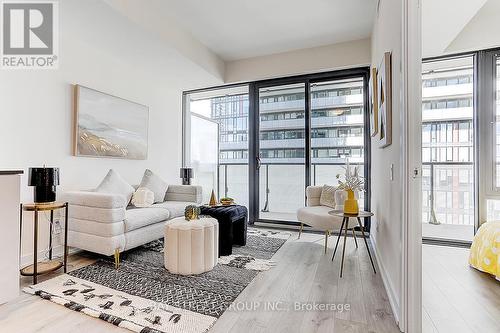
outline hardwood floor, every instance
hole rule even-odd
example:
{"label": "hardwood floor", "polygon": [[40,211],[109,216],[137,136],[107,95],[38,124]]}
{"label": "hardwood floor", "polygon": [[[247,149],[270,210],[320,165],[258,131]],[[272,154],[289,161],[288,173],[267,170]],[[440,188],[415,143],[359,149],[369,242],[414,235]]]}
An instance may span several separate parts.
{"label": "hardwood floor", "polygon": [[[247,309],[230,308],[216,322],[209,332],[339,332],[379,332],[384,333],[399,332],[393,317],[385,290],[379,273],[374,275],[363,243],[359,242],[359,249],[355,248],[353,239],[348,237],[343,278],[339,278],[341,252],[337,253],[334,262],[330,261],[336,237],[330,236],[328,254],[323,254],[324,235],[303,233],[299,241],[296,233],[292,231],[292,235],[273,258],[278,264],[270,270],[260,273],[235,301],[236,306],[246,306]],[[88,316],[68,310],[59,305],[23,293],[17,300],[0,306],[0,327],[7,332],[13,331],[26,333],[33,332],[86,332],[128,332],[128,331]],[[73,254],[69,259],[73,269],[92,263],[91,258]],[[321,310],[312,308],[316,304],[346,304],[343,311]],[[295,309],[296,302],[305,308]],[[29,284],[29,280],[23,279],[23,285]],[[50,277],[40,277],[40,281]],[[256,309],[252,309],[250,305],[255,305]],[[347,311],[347,304],[351,307]]]}
{"label": "hardwood floor", "polygon": [[438,246],[424,245],[422,253],[423,265],[423,320],[422,325],[424,333],[437,332],[441,333],[456,332],[500,332],[500,283],[491,276],[480,272],[468,266],[469,249]]}

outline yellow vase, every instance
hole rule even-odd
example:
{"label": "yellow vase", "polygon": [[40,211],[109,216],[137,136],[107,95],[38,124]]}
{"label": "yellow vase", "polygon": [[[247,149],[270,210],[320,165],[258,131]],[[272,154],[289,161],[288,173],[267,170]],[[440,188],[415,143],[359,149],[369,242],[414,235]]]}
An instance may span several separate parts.
{"label": "yellow vase", "polygon": [[344,213],[351,214],[358,214],[359,212],[359,208],[357,200],[354,195],[354,192],[351,190],[347,190],[347,198],[344,203]]}

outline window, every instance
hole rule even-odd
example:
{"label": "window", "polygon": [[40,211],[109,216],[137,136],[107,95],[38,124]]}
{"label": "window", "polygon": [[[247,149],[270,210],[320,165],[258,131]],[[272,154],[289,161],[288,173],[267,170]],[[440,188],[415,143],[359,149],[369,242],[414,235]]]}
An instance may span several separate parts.
{"label": "window", "polygon": [[[474,148],[473,136],[473,85],[474,57],[469,56],[424,62],[422,78],[422,157],[423,167],[422,194],[424,199],[422,219],[423,227],[423,237],[464,240],[468,241],[472,239],[474,232],[474,202],[468,198],[474,198],[474,160],[472,152]],[[441,227],[446,224],[446,228]]]}

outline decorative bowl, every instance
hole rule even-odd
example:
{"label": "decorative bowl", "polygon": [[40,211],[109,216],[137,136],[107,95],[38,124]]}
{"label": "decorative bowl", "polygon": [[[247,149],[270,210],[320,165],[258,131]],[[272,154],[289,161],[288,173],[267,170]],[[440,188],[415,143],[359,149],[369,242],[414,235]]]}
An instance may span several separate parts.
{"label": "decorative bowl", "polygon": [[234,204],[234,199],[230,198],[221,198],[220,201],[221,204],[225,206],[231,205]]}

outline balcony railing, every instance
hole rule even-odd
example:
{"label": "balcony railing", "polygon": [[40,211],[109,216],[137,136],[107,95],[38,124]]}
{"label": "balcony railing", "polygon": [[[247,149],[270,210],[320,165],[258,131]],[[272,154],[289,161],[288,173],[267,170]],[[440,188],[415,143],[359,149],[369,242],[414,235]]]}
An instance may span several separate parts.
{"label": "balcony railing", "polygon": [[[266,163],[264,159],[260,168],[259,191],[259,210],[266,219],[289,220],[296,220],[296,210],[305,205],[305,165],[301,163]],[[228,196],[234,198],[239,204],[248,205],[248,164],[244,163],[234,164],[219,164],[219,192],[220,196]],[[337,162],[333,163],[311,163],[311,179],[310,183],[313,185],[336,184],[337,180],[336,175],[345,172],[342,168],[345,164],[344,162]],[[359,204],[363,207],[364,195],[361,194]],[[361,170],[363,170],[363,164],[358,164]]]}
{"label": "balcony railing", "polygon": [[[422,188],[423,202],[422,223],[438,223],[452,225],[474,225],[474,171],[472,162],[423,162]],[[260,178],[259,209],[268,217],[289,215],[289,218],[293,218],[297,209],[304,206],[305,190],[305,165],[298,163],[265,163],[264,159],[260,171]],[[234,198],[239,204],[248,205],[249,196],[248,189],[248,163],[234,163],[228,164],[220,163],[219,168],[219,177],[218,192],[220,196],[228,196]],[[344,172],[342,168],[343,162],[331,162],[327,163],[311,163],[311,185],[336,184],[337,180],[336,175]],[[359,202],[362,206],[365,196],[361,195]],[[364,164],[359,163],[361,170]]]}
{"label": "balcony railing", "polygon": [[472,162],[423,162],[423,168],[422,181],[423,203],[422,222],[434,224],[469,225],[474,226],[474,170]]}

